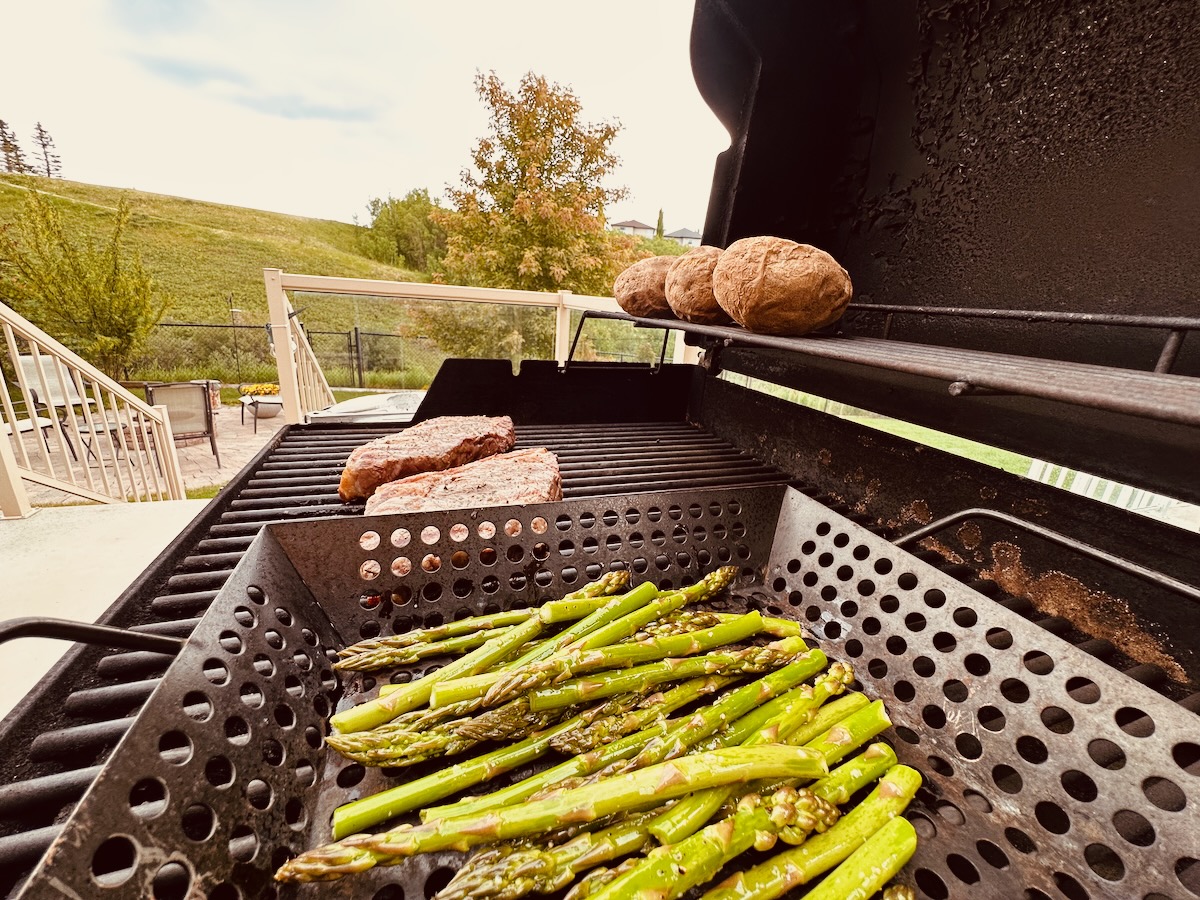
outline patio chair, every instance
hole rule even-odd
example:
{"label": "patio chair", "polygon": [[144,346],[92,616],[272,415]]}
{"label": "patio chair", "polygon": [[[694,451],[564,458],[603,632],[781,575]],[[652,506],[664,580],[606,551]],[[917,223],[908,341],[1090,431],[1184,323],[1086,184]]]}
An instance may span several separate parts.
{"label": "patio chair", "polygon": [[[50,439],[50,431],[54,425],[53,419],[37,414],[23,418],[22,413],[28,413],[25,402],[19,401],[12,401],[13,410],[15,417],[12,422],[6,421],[0,423],[0,429],[6,437],[11,438],[15,433],[22,436],[31,433],[36,429],[41,430],[43,437],[43,441],[48,443]],[[77,458],[74,449],[69,440],[65,443],[73,458]]]}
{"label": "patio chair", "polygon": [[36,405],[44,406],[48,410],[54,410],[61,423],[65,424],[66,418],[75,407],[95,407],[95,399],[80,395],[74,381],[65,366],[60,369],[57,358],[47,355],[36,357],[30,356],[18,356],[23,381],[29,389]]}
{"label": "patio chair", "polygon": [[214,414],[207,382],[181,382],[176,383],[147,384],[145,388],[147,401],[151,405],[163,405],[169,412],[172,435],[176,441],[207,436],[219,469],[220,461],[216,440]]}

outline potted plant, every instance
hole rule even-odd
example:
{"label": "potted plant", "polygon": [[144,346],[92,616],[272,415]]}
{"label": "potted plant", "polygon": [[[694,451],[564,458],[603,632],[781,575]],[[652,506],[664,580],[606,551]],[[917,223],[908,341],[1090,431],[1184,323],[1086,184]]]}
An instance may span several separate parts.
{"label": "potted plant", "polygon": [[256,418],[270,418],[275,416],[281,411],[281,403],[265,403],[259,402],[260,398],[277,397],[280,391],[279,385],[271,383],[242,384],[239,389],[243,404],[249,406]]}

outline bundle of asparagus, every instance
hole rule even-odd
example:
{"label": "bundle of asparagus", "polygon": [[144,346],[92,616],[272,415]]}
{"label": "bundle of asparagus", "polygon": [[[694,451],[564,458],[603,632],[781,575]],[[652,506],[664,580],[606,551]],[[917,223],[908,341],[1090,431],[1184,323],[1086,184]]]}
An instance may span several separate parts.
{"label": "bundle of asparagus", "polygon": [[[360,642],[340,652],[339,670],[375,672],[451,654],[456,660],[415,681],[382,689],[377,697],[334,715],[328,745],[364,765],[397,766],[468,752],[485,741],[500,745],[389,790],[345,804],[332,816],[333,843],[303,853],[278,869],[277,881],[329,881],[379,865],[396,865],[415,853],[481,847],[437,898],[514,898],[571,887],[569,899],[674,898],[713,879],[725,865],[751,849],[790,848],[710,889],[711,899],[776,897],[833,869],[811,896],[870,896],[887,883],[912,854],[916,837],[900,814],[921,782],[915,771],[899,764],[887,744],[869,742],[890,724],[882,704],[848,691],[854,672],[806,644],[796,623],[758,614],[718,614],[686,608],[724,591],[738,570],[727,566],[680,590],[660,592],[648,583],[629,589],[627,572],[615,572],[542,607],[474,617],[398,636]],[[438,805],[442,800],[550,753],[563,760],[503,789]],[[368,830],[414,811],[422,821],[372,833]],[[874,790],[844,816],[839,808],[874,785]]]}

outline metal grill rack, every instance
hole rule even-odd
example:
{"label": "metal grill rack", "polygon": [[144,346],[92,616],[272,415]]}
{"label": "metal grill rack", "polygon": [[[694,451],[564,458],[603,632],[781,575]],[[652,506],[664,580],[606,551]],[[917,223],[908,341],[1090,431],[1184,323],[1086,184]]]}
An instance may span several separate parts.
{"label": "metal grill rack", "polygon": [[[692,580],[712,565],[731,560],[742,566],[742,581],[726,609],[764,608],[810,621],[829,656],[853,661],[867,694],[884,698],[896,724],[893,741],[902,760],[921,769],[928,781],[911,816],[925,838],[908,871],[926,898],[959,896],[981,881],[1006,896],[1170,896],[1197,890],[1190,824],[1200,792],[1200,750],[1190,713],[795,490],[775,487],[605,497],[537,506],[272,525],[253,544],[56,845],[22,897],[56,896],[58,882],[116,897],[138,897],[196,886],[217,898],[272,895],[268,874],[288,855],[326,838],[332,806],[423,772],[362,769],[321,748],[326,716],[376,686],[356,676],[339,682],[328,663],[336,647],[347,641],[501,607],[536,603],[602,571],[642,558],[648,577],[667,586]],[[437,854],[369,874],[360,883],[370,896],[425,896],[443,884],[462,857]],[[298,887],[296,896],[320,896],[320,885]]]}

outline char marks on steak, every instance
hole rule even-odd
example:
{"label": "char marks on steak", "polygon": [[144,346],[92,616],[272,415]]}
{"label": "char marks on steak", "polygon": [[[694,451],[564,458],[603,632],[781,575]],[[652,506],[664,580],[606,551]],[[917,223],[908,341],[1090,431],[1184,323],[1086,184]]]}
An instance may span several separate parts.
{"label": "char marks on steak", "polygon": [[451,469],[414,475],[382,486],[367,500],[366,515],[406,513],[459,508],[482,507],[557,501],[562,499],[561,477],[556,456],[544,448],[531,448],[493,456]]}
{"label": "char marks on steak", "polygon": [[352,451],[340,478],[339,495],[343,501],[370,497],[380,485],[421,473],[448,469],[507,451],[515,444],[515,428],[509,416],[498,417],[472,416],[454,417],[448,416],[430,419],[401,432],[376,439]]}

